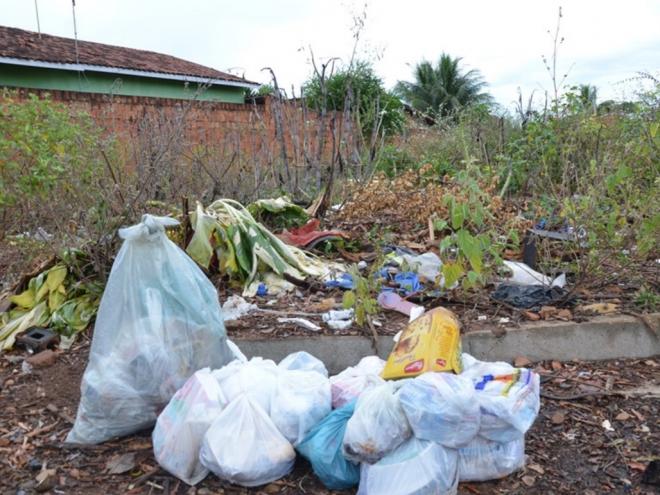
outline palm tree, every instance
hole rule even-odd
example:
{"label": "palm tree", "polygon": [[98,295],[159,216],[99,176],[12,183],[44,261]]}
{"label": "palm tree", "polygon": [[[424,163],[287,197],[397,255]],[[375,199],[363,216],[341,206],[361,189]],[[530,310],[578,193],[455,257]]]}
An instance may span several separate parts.
{"label": "palm tree", "polygon": [[586,84],[581,84],[578,88],[578,97],[584,109],[589,112],[596,113],[597,109],[597,87],[592,85]]}
{"label": "palm tree", "polygon": [[395,92],[407,103],[417,110],[431,115],[444,116],[453,115],[463,107],[481,103],[492,104],[492,97],[482,90],[487,86],[479,71],[475,69],[464,72],[459,66],[461,58],[454,58],[447,54],[443,53],[435,66],[431,62],[424,60],[416,65],[414,72],[415,82],[399,81],[395,87]]}

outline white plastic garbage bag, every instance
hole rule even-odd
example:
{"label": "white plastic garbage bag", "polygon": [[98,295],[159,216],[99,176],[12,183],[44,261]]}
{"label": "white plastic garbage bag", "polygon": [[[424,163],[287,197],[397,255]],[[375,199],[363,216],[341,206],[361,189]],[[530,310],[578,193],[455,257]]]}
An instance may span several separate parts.
{"label": "white plastic garbage bag", "polygon": [[480,409],[476,399],[473,383],[468,378],[444,372],[429,372],[421,375],[403,385],[399,393],[399,399],[414,434],[418,438],[436,442],[450,448],[457,448],[468,444],[478,434],[480,423]]}
{"label": "white plastic garbage bag", "polygon": [[124,242],[116,258],[99,307],[88,364],[81,385],[81,398],[75,423],[67,438],[67,442],[90,444],[133,433],[153,425],[160,411],[175,393],[194,372],[205,367],[218,368],[233,359],[227,346],[223,320],[215,288],[193,261],[166,236],[164,227],[178,223],[170,218],[144,215],[141,223],[118,231]]}
{"label": "white plastic garbage bag", "polygon": [[562,274],[553,279],[534,270],[525,263],[512,261],[503,261],[503,264],[508,268],[511,273],[511,276],[505,279],[506,282],[518,285],[542,285],[563,288],[566,284],[566,275]]}
{"label": "white plastic garbage bag", "polygon": [[475,387],[476,398],[481,410],[481,423],[479,431],[479,435],[487,439],[498,442],[509,442],[520,438],[531,426],[535,420],[540,408],[540,380],[539,375],[530,370],[522,368],[515,368],[504,362],[478,362],[464,371],[461,375],[470,379]]}
{"label": "white plastic garbage bag", "polygon": [[356,366],[348,368],[336,375],[330,378],[332,394],[332,407],[336,409],[341,407],[359,396],[366,390],[370,388],[384,383],[384,380],[380,377],[385,365],[385,361],[376,356],[366,356]]}
{"label": "white plastic garbage bag", "polygon": [[266,413],[270,415],[271,405],[271,400],[277,388],[277,377],[280,370],[272,360],[266,360],[260,357],[255,357],[246,362],[235,360],[219,370],[214,371],[213,375],[219,383],[223,393],[230,403],[242,394],[247,394],[263,408]]}
{"label": "white plastic garbage bag", "polygon": [[155,458],[163,468],[189,485],[194,485],[202,480],[209,472],[199,461],[199,453],[204,435],[212,423],[220,414],[226,405],[226,401],[217,382],[213,377],[209,369],[205,368],[195,373],[173,397],[159,416],[152,434],[152,439]]}
{"label": "white plastic garbage bag", "polygon": [[524,437],[505,443],[499,443],[476,437],[472,442],[459,450],[459,481],[483,481],[502,478],[522,468],[525,464],[524,445]]}
{"label": "white plastic garbage bag", "polygon": [[458,455],[456,450],[446,448],[436,443],[422,440],[412,437],[374,465],[362,463],[358,495],[456,495],[458,486],[458,474],[457,469]]}
{"label": "white plastic garbage bag", "polygon": [[328,372],[323,362],[306,351],[301,351],[290,354],[280,361],[278,367],[282,369],[295,370],[315,371],[327,377],[328,377]]}
{"label": "white plastic garbage bag", "polygon": [[402,258],[409,267],[410,269],[431,282],[439,282],[443,284],[441,281],[442,263],[441,259],[434,252],[427,252],[420,255],[403,254]]}
{"label": "white plastic garbage bag", "polygon": [[331,393],[329,380],[324,376],[314,371],[294,370],[284,370],[279,373],[276,392],[272,399],[270,416],[273,422],[286,439],[295,446],[302,441],[306,434],[331,411]]}
{"label": "white plastic garbage bag", "polygon": [[357,400],[355,411],[347,425],[343,443],[343,453],[346,458],[355,462],[361,462],[374,463],[378,461],[411,436],[411,429],[405,414],[401,406],[397,392],[400,382],[385,382],[385,383],[365,391]]}
{"label": "white plastic garbage bag", "polygon": [[228,405],[212,424],[205,435],[199,456],[202,464],[220,478],[239,485],[250,487],[266,484],[287,475],[292,470],[295,459],[295,451],[289,442],[285,439],[259,404],[243,393]]}

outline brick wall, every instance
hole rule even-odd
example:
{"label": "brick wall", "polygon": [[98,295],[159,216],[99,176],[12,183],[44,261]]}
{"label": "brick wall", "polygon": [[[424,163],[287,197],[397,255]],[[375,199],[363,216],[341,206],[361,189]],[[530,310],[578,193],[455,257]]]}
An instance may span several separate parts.
{"label": "brick wall", "polygon": [[[101,126],[128,144],[135,143],[143,133],[176,128],[182,129],[188,146],[201,146],[213,148],[229,155],[236,153],[245,158],[258,153],[261,161],[265,156],[280,157],[280,142],[276,139],[273,103],[270,98],[260,98],[257,102],[242,104],[117,95],[98,94],[51,90],[33,90],[19,89],[19,97],[26,98],[30,92],[41,96],[49,94],[52,100],[64,103],[74,109],[86,112]],[[290,103],[281,108],[288,160],[293,164],[302,164],[311,151],[316,150],[318,145],[319,123],[317,115],[303,110],[299,103]],[[325,150],[326,159],[331,141],[329,131],[326,127]]]}

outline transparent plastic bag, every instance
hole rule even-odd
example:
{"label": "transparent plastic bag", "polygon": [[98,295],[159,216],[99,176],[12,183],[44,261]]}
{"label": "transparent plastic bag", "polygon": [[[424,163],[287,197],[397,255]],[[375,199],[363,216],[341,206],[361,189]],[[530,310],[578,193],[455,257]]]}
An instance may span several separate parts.
{"label": "transparent plastic bag", "polygon": [[356,366],[347,368],[338,374],[330,378],[332,394],[332,407],[337,408],[341,407],[359,396],[366,390],[372,387],[386,383],[380,376],[386,362],[376,356],[368,356],[363,358]]}
{"label": "transparent plastic bag", "polygon": [[467,378],[444,372],[432,372],[423,374],[403,385],[399,393],[399,399],[414,434],[418,438],[436,442],[450,448],[457,448],[467,444],[477,435],[480,424],[480,409],[475,396],[475,392],[471,381]]}
{"label": "transparent plastic bag", "polygon": [[306,351],[300,351],[287,355],[278,365],[281,369],[315,371],[328,378],[328,372],[323,362]]}
{"label": "transparent plastic bag", "polygon": [[213,375],[220,385],[223,393],[230,403],[242,394],[247,394],[263,408],[266,413],[270,414],[272,398],[277,388],[277,378],[280,371],[276,364],[271,360],[266,360],[259,357],[255,357],[246,362],[235,360],[219,370],[214,371]]}
{"label": "transparent plastic bag", "polygon": [[342,444],[347,423],[353,414],[355,407],[355,399],[342,407],[334,410],[308,432],[307,436],[303,440],[295,449],[311,463],[314,472],[328,489],[335,490],[342,490],[350,488],[358,484],[360,477],[359,465],[346,459],[343,454]]}
{"label": "transparent plastic bag", "polygon": [[540,380],[539,375],[530,370],[522,368],[515,368],[505,362],[477,362],[461,374],[471,380],[475,386],[476,398],[481,410],[481,423],[479,431],[479,435],[489,440],[500,442],[508,442],[519,439],[531,426],[537,417],[540,406]]}
{"label": "transparent plastic bag", "polygon": [[217,382],[213,377],[209,368],[197,371],[172,398],[158,418],[152,436],[154,455],[159,464],[166,470],[189,485],[194,485],[206,477],[208,470],[199,463],[199,453],[204,435],[212,423],[220,414],[227,403]]}
{"label": "transparent plastic bag", "polygon": [[411,436],[411,429],[396,392],[399,383],[387,382],[363,393],[357,400],[355,411],[347,425],[343,443],[343,451],[346,458],[355,462],[375,463]]}
{"label": "transparent plastic bag", "polygon": [[456,495],[458,486],[458,455],[456,450],[446,448],[436,443],[423,440],[412,437],[375,464],[362,464],[358,495]]}
{"label": "transparent plastic bag", "polygon": [[81,383],[81,397],[75,424],[65,441],[75,443],[93,444],[153,426],[158,414],[174,394],[193,373],[204,367],[218,368],[233,359],[226,342],[224,325],[216,290],[196,264],[165,235],[164,227],[178,223],[170,218],[144,215],[141,223],[118,231],[124,242],[115,260],[99,307],[88,364]]}
{"label": "transparent plastic bag", "polygon": [[279,373],[276,392],[272,399],[270,416],[274,423],[287,440],[295,446],[303,439],[310,429],[323,419],[331,410],[331,393],[328,379],[316,371],[290,370],[283,370]]}
{"label": "transparent plastic bag", "polygon": [[259,404],[247,395],[243,394],[230,403],[212,424],[205,434],[199,456],[201,464],[220,478],[239,485],[250,487],[262,485],[278,479],[290,473],[295,461],[295,452],[292,446],[282,435]]}
{"label": "transparent plastic bag", "polygon": [[524,437],[505,443],[493,442],[476,436],[473,441],[459,450],[459,481],[484,481],[502,478],[522,468],[525,464],[524,443]]}

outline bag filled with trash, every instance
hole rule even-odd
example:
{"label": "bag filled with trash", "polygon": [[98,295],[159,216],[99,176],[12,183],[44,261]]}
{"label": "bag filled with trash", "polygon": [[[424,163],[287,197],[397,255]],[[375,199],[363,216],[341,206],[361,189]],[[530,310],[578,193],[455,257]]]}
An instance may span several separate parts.
{"label": "bag filled with trash", "polygon": [[261,406],[247,394],[242,394],[229,404],[210,426],[204,437],[199,455],[201,464],[220,478],[239,485],[250,487],[266,484],[287,475],[292,470],[295,460],[295,451],[289,442],[283,437]]}
{"label": "bag filled with trash", "polygon": [[399,399],[414,434],[418,438],[436,442],[450,448],[456,448],[466,445],[476,436],[480,426],[480,409],[476,399],[473,384],[468,378],[445,372],[429,372],[421,375],[403,385],[399,393]]}
{"label": "bag filled with trash", "polygon": [[315,371],[328,378],[328,372],[323,362],[311,354],[304,351],[300,351],[290,354],[283,359],[282,359],[278,365],[281,369],[296,370]]}
{"label": "bag filled with trash", "polygon": [[384,383],[384,380],[380,377],[385,365],[385,361],[376,356],[368,356],[361,359],[359,363],[355,366],[347,368],[338,374],[330,377],[331,388],[332,392],[332,407],[337,408],[341,407],[356,398],[366,390],[370,388]]}
{"label": "bag filled with trash", "polygon": [[385,383],[365,391],[357,400],[355,412],[348,422],[344,436],[343,447],[345,457],[355,462],[375,463],[411,436],[411,429],[397,394],[397,389],[402,383],[390,382]]}
{"label": "bag filled with trash", "polygon": [[524,443],[524,436],[510,442],[502,443],[494,442],[478,437],[473,440],[466,446],[459,449],[459,460],[458,467],[460,481],[484,481],[502,478],[522,468],[525,464]]}
{"label": "bag filled with trash", "polygon": [[356,400],[353,400],[347,404],[334,410],[315,426],[311,429],[301,443],[297,445],[296,450],[311,463],[314,472],[328,489],[335,490],[342,490],[350,488],[358,484],[360,477],[360,470],[359,465],[346,459],[343,454],[342,444],[347,424],[354,412]]}
{"label": "bag filled with trash", "polygon": [[273,361],[259,357],[254,357],[246,362],[235,360],[218,370],[212,371],[213,375],[220,385],[223,393],[229,403],[241,395],[246,394],[259,404],[267,414],[270,414],[272,398],[276,391],[280,369]]}
{"label": "bag filled with trash", "polygon": [[478,434],[486,439],[498,442],[508,442],[521,438],[531,426],[537,417],[540,406],[540,380],[539,375],[530,370],[522,368],[516,368],[504,362],[486,362],[476,361],[462,373],[462,376],[470,379],[474,385],[476,398],[481,410],[481,422]]}
{"label": "bag filled with trash", "polygon": [[177,221],[171,218],[143,215],[141,223],[118,231],[124,242],[114,262],[98,311],[88,364],[81,382],[81,398],[75,423],[66,440],[71,443],[94,444],[153,426],[158,414],[174,394],[193,373],[205,367],[218,368],[234,358],[226,343],[226,335],[217,293],[213,285],[195,263],[166,236],[164,227],[176,225]]}
{"label": "bag filled with trash", "polygon": [[456,495],[458,486],[458,455],[456,450],[443,447],[439,444],[412,437],[375,464],[362,464],[358,495]]}
{"label": "bag filled with trash", "polygon": [[154,455],[160,466],[189,485],[195,485],[207,476],[208,470],[199,462],[199,454],[203,438],[210,426],[227,404],[219,385],[212,375],[209,369],[205,368],[197,372],[178,390],[158,417],[152,436]]}
{"label": "bag filled with trash", "polygon": [[331,393],[329,379],[316,371],[294,370],[285,370],[280,371],[278,375],[276,392],[272,398],[270,416],[276,426],[286,439],[295,446],[302,440],[312,427],[318,423],[331,412]]}

